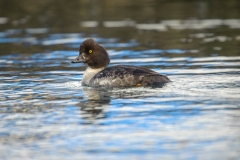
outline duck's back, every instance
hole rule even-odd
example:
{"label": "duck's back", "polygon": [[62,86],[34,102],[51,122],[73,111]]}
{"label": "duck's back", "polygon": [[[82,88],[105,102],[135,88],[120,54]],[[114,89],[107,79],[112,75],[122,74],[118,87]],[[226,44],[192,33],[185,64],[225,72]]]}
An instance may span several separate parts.
{"label": "duck's back", "polygon": [[94,87],[106,86],[111,87],[115,87],[134,86],[140,86],[157,85],[161,85],[165,83],[170,82],[170,79],[167,77],[158,73],[147,68],[133,66],[117,65],[119,66],[114,66],[106,68],[100,72],[95,75],[90,81],[89,86]]}

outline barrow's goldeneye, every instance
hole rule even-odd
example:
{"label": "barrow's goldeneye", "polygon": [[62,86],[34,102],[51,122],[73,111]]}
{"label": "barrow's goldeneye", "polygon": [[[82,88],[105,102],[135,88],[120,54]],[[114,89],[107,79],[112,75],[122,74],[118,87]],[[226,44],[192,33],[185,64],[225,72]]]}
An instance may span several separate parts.
{"label": "barrow's goldeneye", "polygon": [[116,87],[137,86],[161,86],[165,83],[170,82],[170,79],[167,77],[147,68],[127,65],[119,65],[108,67],[110,60],[109,56],[106,50],[92,39],[87,39],[80,45],[79,56],[72,61],[72,63],[78,63],[82,62],[88,65],[88,67],[84,73],[82,81],[82,85],[93,87]]}

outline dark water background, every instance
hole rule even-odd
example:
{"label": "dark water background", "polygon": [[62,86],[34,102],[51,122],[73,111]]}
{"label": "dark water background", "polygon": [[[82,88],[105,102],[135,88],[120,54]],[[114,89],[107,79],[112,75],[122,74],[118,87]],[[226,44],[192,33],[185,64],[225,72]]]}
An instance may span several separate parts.
{"label": "dark water background", "polygon": [[[240,30],[240,0],[197,0],[193,1],[187,0],[170,1],[164,0],[71,0],[51,0],[43,1],[21,0],[0,0],[0,159],[7,159],[144,159],[240,159]],[[81,78],[86,67],[82,64],[70,64],[71,60],[77,56],[79,44],[90,36],[107,49],[111,58],[111,65],[122,64],[141,66],[147,67],[167,76],[173,81],[162,88],[125,88],[100,90],[81,86]]]}

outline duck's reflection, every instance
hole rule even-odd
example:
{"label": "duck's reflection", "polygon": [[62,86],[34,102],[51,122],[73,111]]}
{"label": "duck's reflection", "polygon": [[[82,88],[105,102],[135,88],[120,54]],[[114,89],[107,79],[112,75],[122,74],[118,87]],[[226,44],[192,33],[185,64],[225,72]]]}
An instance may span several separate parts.
{"label": "duck's reflection", "polygon": [[110,105],[111,99],[127,99],[135,99],[144,98],[161,94],[161,89],[163,86],[156,88],[150,87],[152,88],[144,88],[140,87],[132,88],[131,89],[127,88],[109,89],[99,88],[83,87],[82,90],[84,92],[86,99],[78,104],[81,109],[81,114],[83,118],[92,118],[97,119],[106,117],[104,110]]}
{"label": "duck's reflection", "polygon": [[88,87],[82,87],[83,91],[87,99],[88,100],[83,101],[78,104],[80,106],[82,115],[85,118],[105,118],[105,116],[103,113],[104,109],[107,108],[110,102],[110,96],[109,92],[105,91],[101,89],[92,88]]}

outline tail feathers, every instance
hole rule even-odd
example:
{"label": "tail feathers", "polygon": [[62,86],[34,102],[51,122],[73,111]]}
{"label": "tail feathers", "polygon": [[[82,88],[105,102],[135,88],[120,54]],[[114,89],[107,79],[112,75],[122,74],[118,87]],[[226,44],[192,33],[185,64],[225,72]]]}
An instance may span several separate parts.
{"label": "tail feathers", "polygon": [[142,78],[142,84],[143,86],[152,85],[163,85],[165,83],[171,82],[171,81],[168,77],[161,75],[156,75],[152,74],[154,75],[147,75]]}

